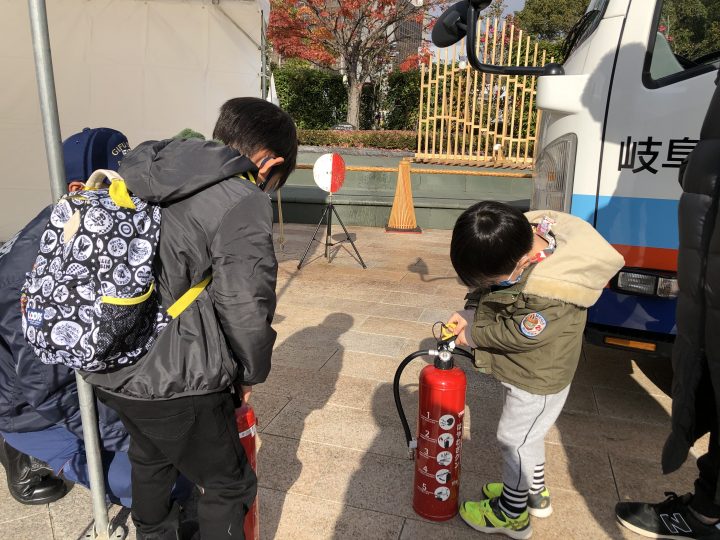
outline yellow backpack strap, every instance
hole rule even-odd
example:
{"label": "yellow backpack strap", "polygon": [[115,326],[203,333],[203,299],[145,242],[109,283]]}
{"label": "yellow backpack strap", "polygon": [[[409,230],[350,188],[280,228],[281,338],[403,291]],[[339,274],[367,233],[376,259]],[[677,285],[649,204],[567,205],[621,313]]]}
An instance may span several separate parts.
{"label": "yellow backpack strap", "polygon": [[124,180],[113,179],[109,189],[109,194],[114,203],[119,207],[131,209],[136,209],[134,202],[132,200]]}
{"label": "yellow backpack strap", "polygon": [[253,174],[249,172],[236,176],[239,178],[247,180],[256,185],[257,185],[257,181]]}
{"label": "yellow backpack strap", "polygon": [[173,305],[168,308],[167,312],[170,317],[174,319],[176,318],[191,305],[208,285],[212,278],[208,277],[205,279],[193,286],[176,301]]}
{"label": "yellow backpack strap", "polygon": [[89,191],[100,189],[104,186],[104,180],[107,178],[111,183],[109,189],[109,194],[114,203],[119,207],[131,209],[137,209],[131,198],[130,194],[124,181],[120,175],[114,171],[103,169],[98,169],[92,173],[90,177],[85,184],[84,189]]}

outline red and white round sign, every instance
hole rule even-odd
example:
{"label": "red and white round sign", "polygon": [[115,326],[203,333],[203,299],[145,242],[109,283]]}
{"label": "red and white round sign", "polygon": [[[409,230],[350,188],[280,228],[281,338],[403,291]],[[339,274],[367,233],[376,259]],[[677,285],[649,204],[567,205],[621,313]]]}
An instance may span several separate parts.
{"label": "red and white round sign", "polygon": [[321,155],[316,161],[313,168],[313,177],[316,185],[326,192],[335,193],[339,191],[345,181],[346,168],[344,160],[339,154],[334,153]]}

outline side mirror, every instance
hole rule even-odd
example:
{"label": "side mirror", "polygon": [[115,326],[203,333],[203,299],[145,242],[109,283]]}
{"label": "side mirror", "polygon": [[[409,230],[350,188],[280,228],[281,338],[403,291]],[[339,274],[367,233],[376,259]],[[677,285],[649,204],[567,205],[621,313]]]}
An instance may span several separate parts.
{"label": "side mirror", "polygon": [[[438,19],[432,31],[432,42],[438,47],[444,48],[456,43],[466,36],[467,32],[468,10],[470,6],[469,1],[465,0],[453,5],[444,12]],[[476,7],[479,11],[484,9],[490,5],[493,0],[475,0]]]}
{"label": "side mirror", "polygon": [[475,45],[477,37],[479,16],[481,11],[490,5],[492,0],[463,0],[449,7],[438,19],[432,31],[432,41],[438,47],[443,48],[455,44],[463,38],[467,37],[466,41],[467,57],[472,67],[482,72],[501,75],[526,75],[530,76],[553,75],[563,75],[564,71],[561,65],[556,63],[549,63],[542,67],[520,66],[499,66],[491,64],[483,64],[477,56]]}

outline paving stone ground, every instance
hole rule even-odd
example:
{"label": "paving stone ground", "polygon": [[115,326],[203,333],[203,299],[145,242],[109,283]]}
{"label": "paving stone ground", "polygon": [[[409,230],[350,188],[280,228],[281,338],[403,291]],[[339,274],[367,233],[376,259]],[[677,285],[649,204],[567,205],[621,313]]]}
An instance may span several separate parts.
{"label": "paving stone ground", "polygon": [[[259,490],[262,539],[479,539],[484,536],[468,528],[458,518],[439,524],[425,521],[411,511],[413,463],[407,459],[403,434],[392,397],[392,378],[399,361],[411,352],[429,346],[432,322],[446,319],[453,310],[462,306],[465,289],[458,283],[448,259],[450,231],[426,231],[419,235],[386,234],[382,229],[353,227],[351,232],[369,269],[362,270],[347,244],[334,247],[331,265],[323,257],[323,247],[315,243],[305,267],[298,271],[296,266],[315,227],[287,224],[283,248],[278,245],[279,270],[276,327],[278,334],[271,375],[266,383],[256,388],[252,400],[260,421]],[[694,457],[677,473],[664,477],[660,474],[659,457],[669,426],[670,400],[666,394],[670,380],[669,361],[586,345],[567,405],[547,439],[547,481],[553,495],[554,514],[546,520],[532,520],[536,539],[571,539],[638,538],[616,525],[612,509],[618,500],[659,500],[665,491],[690,492],[694,476]],[[469,369],[461,496],[476,497],[481,483],[500,480],[500,456],[494,434],[501,408],[499,384]],[[78,485],[60,502],[40,507],[20,506],[9,497],[3,478],[0,488],[0,539],[82,539],[93,521],[88,490]],[[408,418],[415,419],[418,373],[425,363],[419,360],[409,366],[401,382]],[[111,515],[135,537],[128,511],[115,507]],[[701,441],[693,452],[699,455],[707,441]]]}

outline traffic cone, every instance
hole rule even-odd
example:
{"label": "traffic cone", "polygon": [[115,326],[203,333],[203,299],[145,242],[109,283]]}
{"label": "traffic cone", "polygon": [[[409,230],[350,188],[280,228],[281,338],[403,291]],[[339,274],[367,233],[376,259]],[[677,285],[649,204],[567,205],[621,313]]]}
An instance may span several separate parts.
{"label": "traffic cone", "polygon": [[402,160],[399,164],[397,185],[389,220],[386,228],[386,232],[401,232],[420,233],[423,231],[417,225],[414,208],[410,171],[410,162],[406,160]]}

